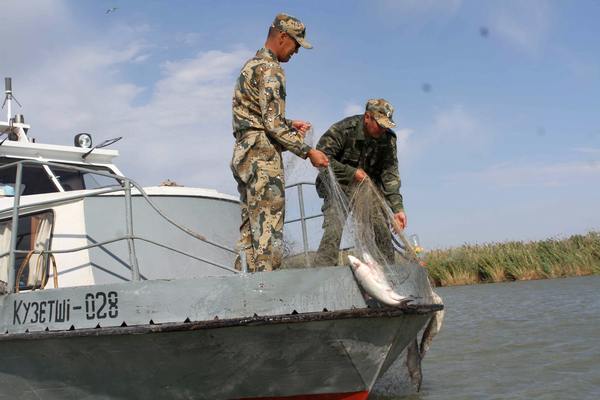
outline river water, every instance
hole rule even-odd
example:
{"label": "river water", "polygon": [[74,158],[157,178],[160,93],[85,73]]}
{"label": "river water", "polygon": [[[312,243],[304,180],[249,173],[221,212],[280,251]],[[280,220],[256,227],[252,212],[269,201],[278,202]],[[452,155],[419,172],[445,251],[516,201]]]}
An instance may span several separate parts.
{"label": "river water", "polygon": [[370,396],[375,399],[423,400],[480,399],[600,399],[600,276],[585,277],[439,288],[435,290],[444,298],[446,310],[444,325],[423,362],[423,386],[418,394],[407,394],[407,387],[397,389],[399,394]]}

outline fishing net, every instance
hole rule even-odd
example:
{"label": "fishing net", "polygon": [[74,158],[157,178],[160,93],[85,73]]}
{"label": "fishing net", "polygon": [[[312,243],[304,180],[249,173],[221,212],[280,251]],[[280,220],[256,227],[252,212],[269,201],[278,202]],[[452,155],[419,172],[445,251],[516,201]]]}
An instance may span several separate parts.
{"label": "fishing net", "polygon": [[[303,159],[288,151],[282,153],[283,155],[283,160],[286,184],[294,184],[305,180],[308,178],[312,177],[311,175],[313,168],[306,168],[306,164],[308,161]],[[303,142],[312,148],[314,141],[314,132],[312,126],[305,134]]]}
{"label": "fishing net", "polygon": [[[350,265],[350,256],[374,268],[383,276],[383,280],[399,298],[409,298],[412,302],[430,304],[443,302],[433,291],[427,274],[413,248],[395,222],[394,215],[375,183],[369,178],[345,187],[340,186],[331,168],[320,170],[317,191],[323,200],[317,199],[313,190],[302,190],[300,183],[314,181],[314,168],[306,168],[306,161],[286,152],[284,156],[285,177],[288,188],[286,200],[286,223],[284,234],[286,253],[284,267],[300,267]],[[374,398],[385,398],[411,393],[421,385],[421,360],[440,326],[443,315],[440,311],[404,351],[392,356],[384,367],[385,372],[378,380],[373,390]],[[304,220],[304,235],[300,235],[300,215],[312,216],[320,213],[313,205],[322,203],[323,219]],[[381,301],[371,297],[365,289],[364,295],[370,307],[382,307]],[[305,143],[312,147],[314,136],[311,128],[305,136]],[[322,241],[315,255],[314,249],[322,237],[329,244],[324,246]],[[297,202],[298,197],[303,198],[302,205]],[[317,222],[324,222],[321,230]]]}
{"label": "fishing net", "polygon": [[[307,233],[306,237],[303,237],[302,221],[300,221],[301,213],[299,200],[301,196],[304,216],[312,216],[319,215],[321,202],[314,189],[315,178],[318,171],[310,165],[310,161],[303,159],[288,151],[283,153],[283,159],[286,188],[286,198],[284,236],[284,257],[283,268],[304,268],[312,266],[313,251],[318,244],[320,237],[320,227],[321,219],[313,218],[303,221]],[[314,133],[312,128],[305,133],[304,141],[309,147],[314,147]]]}
{"label": "fishing net", "polygon": [[[345,235],[350,244],[349,248],[342,250],[340,260],[342,265],[350,265],[352,256],[383,274],[385,283],[389,285],[394,293],[413,302],[430,304],[441,303],[441,299],[433,291],[428,276],[412,246],[408,242],[394,218],[394,214],[383,197],[377,185],[368,177],[343,189],[338,183],[330,166],[320,174],[320,184],[318,189],[325,200],[324,212],[326,221],[324,224],[325,236],[340,238]],[[422,333],[395,360],[391,365],[387,365],[387,371],[378,381],[374,390],[375,395],[386,396],[409,393],[420,386],[422,374],[420,362],[441,324],[442,315],[436,315]],[[381,300],[375,301],[369,294],[365,293],[365,298],[370,306],[381,306]]]}
{"label": "fishing net", "polygon": [[369,177],[343,189],[338,183],[330,167],[321,172],[319,189],[325,200],[324,213],[326,221],[325,229],[333,233],[334,237],[346,237],[350,244],[348,248],[342,250],[340,260],[342,264],[349,264],[348,255],[353,256],[366,263],[370,257],[381,270],[393,288],[423,301],[432,302],[431,290],[426,271],[419,266],[419,259],[394,219],[394,214],[381,194],[379,189]]}
{"label": "fishing net", "polygon": [[[323,200],[317,199],[313,190],[303,190],[305,217],[320,213],[313,205],[323,203],[324,219],[313,219],[305,222],[304,229],[309,233],[303,238],[300,234],[299,208],[296,193],[299,183],[314,181],[314,169],[305,167],[306,161],[284,152],[284,166],[288,190],[286,200],[286,223],[284,231],[284,240],[287,252],[283,268],[343,265],[350,265],[350,256],[376,267],[395,294],[418,303],[441,303],[441,299],[433,292],[426,269],[421,266],[419,258],[395,222],[394,215],[375,183],[369,178],[345,187],[340,186],[331,168],[320,170],[317,191]],[[381,399],[412,393],[419,388],[421,381],[421,361],[441,323],[444,314],[437,314],[401,354],[394,354],[383,368],[384,372],[375,385],[372,398]],[[364,291],[365,301],[372,307],[379,307],[383,304]],[[314,250],[323,236],[331,242],[328,249],[322,243],[315,255]],[[311,146],[313,140],[313,133],[309,130],[304,141]],[[321,257],[324,246],[334,256]],[[316,223],[323,222],[322,230]]]}

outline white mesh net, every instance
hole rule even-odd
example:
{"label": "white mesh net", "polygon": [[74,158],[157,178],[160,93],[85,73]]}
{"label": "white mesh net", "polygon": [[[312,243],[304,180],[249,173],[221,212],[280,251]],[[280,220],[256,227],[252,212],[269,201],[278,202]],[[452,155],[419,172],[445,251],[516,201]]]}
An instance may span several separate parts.
{"label": "white mesh net", "polygon": [[[371,307],[379,307],[383,305],[398,306],[411,302],[430,304],[443,302],[433,291],[429,281],[426,269],[421,266],[415,252],[404,236],[402,231],[395,226],[394,215],[376,185],[368,178],[344,188],[339,185],[330,166],[327,170],[321,171],[321,190],[325,200],[324,212],[329,230],[338,231],[332,236],[345,237],[341,242],[349,246],[341,251],[340,261],[344,265],[351,265],[356,278],[363,290],[365,298]],[[385,397],[408,393],[420,387],[421,379],[421,370],[420,363],[434,336],[441,326],[442,312],[437,312],[420,336],[420,343],[417,337],[388,368],[386,373],[379,379],[374,391],[378,395]],[[293,164],[286,167],[291,173],[294,169]]]}

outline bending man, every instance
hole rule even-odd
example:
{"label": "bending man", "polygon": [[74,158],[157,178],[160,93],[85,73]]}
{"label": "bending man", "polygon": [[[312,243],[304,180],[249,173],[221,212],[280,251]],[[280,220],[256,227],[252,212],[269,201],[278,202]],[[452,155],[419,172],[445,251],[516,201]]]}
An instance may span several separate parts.
{"label": "bending man", "polygon": [[[402,196],[399,191],[401,183],[398,168],[396,145],[396,134],[390,129],[396,126],[392,118],[394,107],[384,99],[372,99],[367,102],[365,113],[346,118],[334,124],[320,139],[316,148],[322,150],[329,158],[336,179],[347,195],[351,185],[362,181],[368,176],[380,190],[394,214],[395,225],[401,229],[405,228],[407,221],[403,208]],[[323,227],[324,231],[315,260],[315,265],[320,266],[337,265],[339,247],[342,235],[341,222],[330,202],[326,188],[328,177],[323,170],[318,176],[316,182],[318,195],[325,200],[322,209],[324,216]],[[381,215],[374,227],[375,239],[379,249],[389,262],[394,262],[394,253],[389,227]]]}

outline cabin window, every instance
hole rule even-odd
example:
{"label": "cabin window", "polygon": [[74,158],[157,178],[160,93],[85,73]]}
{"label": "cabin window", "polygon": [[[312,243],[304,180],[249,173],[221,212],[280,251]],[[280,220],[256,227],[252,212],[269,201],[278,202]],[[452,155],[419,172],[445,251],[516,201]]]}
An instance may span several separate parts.
{"label": "cabin window", "polygon": [[[50,168],[58,180],[65,191],[89,189],[96,189],[120,185],[119,181],[113,178],[91,173],[72,170],[55,166],[51,166]],[[113,173],[108,168],[85,166],[86,169],[96,170],[100,172]]]}
{"label": "cabin window", "polygon": [[[23,167],[21,195],[26,195],[57,192],[59,192],[44,169],[41,165],[35,165],[25,164]],[[14,185],[16,177],[16,165],[5,169],[0,169],[0,187],[7,184]],[[13,159],[3,159],[1,164],[5,164],[17,161]]]}
{"label": "cabin window", "polygon": [[[49,168],[56,177],[62,187],[66,191],[80,190],[87,189],[96,189],[120,185],[120,180],[91,173],[72,170],[58,166],[50,166]],[[24,164],[23,169],[21,195],[27,195],[58,192],[59,191],[42,165]],[[7,185],[14,187],[16,176],[16,165],[5,169],[0,169],[0,189]],[[84,165],[79,165],[91,170],[111,173],[114,172],[105,167],[101,167]],[[0,165],[16,162],[18,159],[1,158]],[[8,191],[4,193],[0,190],[0,195],[14,195],[13,191],[7,186]]]}
{"label": "cabin window", "polygon": [[[18,280],[19,290],[29,290],[43,288],[48,279],[49,273],[49,268],[48,257],[43,257],[38,254],[32,254],[28,257],[28,253],[33,250],[37,251],[50,249],[51,238],[54,216],[52,211],[20,216],[18,224],[17,244],[16,249],[28,252],[26,253],[17,253],[15,257],[15,273]],[[0,280],[8,282],[8,267],[11,237],[12,219],[0,221]],[[20,276],[16,275],[21,271]]]}

